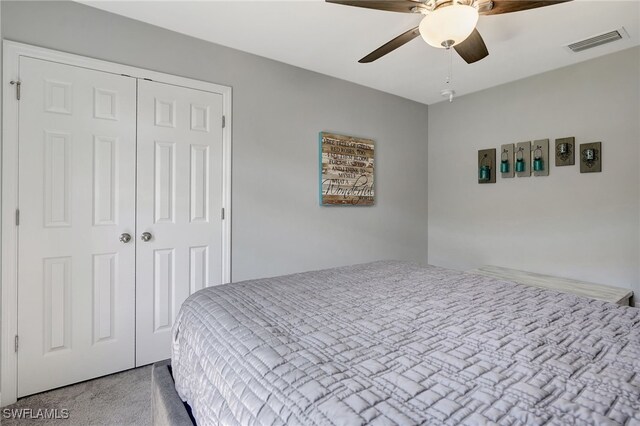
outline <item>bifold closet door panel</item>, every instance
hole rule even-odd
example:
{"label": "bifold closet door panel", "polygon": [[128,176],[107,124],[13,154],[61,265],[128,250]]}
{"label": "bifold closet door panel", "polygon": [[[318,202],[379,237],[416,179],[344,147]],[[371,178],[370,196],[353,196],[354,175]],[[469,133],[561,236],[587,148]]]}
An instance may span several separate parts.
{"label": "bifold closet door panel", "polygon": [[207,286],[221,284],[222,236],[222,119],[223,97],[219,94],[139,79],[138,87],[137,198],[136,341],[136,365],[144,365],[170,357],[172,325],[183,301],[191,294]]}
{"label": "bifold closet door panel", "polygon": [[19,202],[20,216],[18,252],[18,397],[134,367],[135,298],[135,250],[133,242],[123,243],[125,233],[135,237],[135,191],[136,81],[132,78],[22,56],[20,60],[21,98],[19,105]]}

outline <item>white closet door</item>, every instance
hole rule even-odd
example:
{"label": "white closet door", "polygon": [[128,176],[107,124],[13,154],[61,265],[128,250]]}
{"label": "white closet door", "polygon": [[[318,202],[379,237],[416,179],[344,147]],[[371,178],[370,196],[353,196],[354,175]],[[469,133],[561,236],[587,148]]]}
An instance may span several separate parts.
{"label": "white closet door", "polygon": [[[223,95],[149,81],[139,80],[138,87],[137,221],[136,318],[136,365],[143,365],[170,357],[171,329],[174,319],[184,300],[191,294],[205,287],[222,283],[222,115]],[[143,233],[148,233],[149,241],[142,240]]]}
{"label": "white closet door", "polygon": [[20,213],[18,263],[18,397],[134,367],[134,344],[135,248],[133,242],[123,243],[119,241],[121,234],[128,233],[135,237],[135,183],[136,81],[132,78],[24,57],[19,60],[22,92],[19,104],[19,200]]}

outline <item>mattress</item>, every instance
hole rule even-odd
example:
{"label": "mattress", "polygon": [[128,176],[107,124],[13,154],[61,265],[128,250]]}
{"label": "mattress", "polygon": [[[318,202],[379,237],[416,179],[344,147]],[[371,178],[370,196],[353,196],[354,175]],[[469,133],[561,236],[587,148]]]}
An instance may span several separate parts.
{"label": "mattress", "polygon": [[189,297],[179,312],[173,330],[172,362],[176,391],[190,405],[198,425],[299,425],[538,424],[611,424],[640,425],[640,309],[628,307],[431,266],[387,261],[244,282],[204,289]]}

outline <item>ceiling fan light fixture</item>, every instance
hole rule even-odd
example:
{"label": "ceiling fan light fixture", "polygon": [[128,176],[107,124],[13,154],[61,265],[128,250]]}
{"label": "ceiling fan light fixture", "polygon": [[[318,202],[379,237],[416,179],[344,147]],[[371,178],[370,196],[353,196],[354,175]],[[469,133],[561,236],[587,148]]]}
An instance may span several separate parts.
{"label": "ceiling fan light fixture", "polygon": [[449,48],[462,42],[472,33],[477,24],[479,15],[477,9],[468,5],[454,4],[449,6],[439,8],[424,17],[419,26],[419,30],[422,37],[429,45],[438,48]]}

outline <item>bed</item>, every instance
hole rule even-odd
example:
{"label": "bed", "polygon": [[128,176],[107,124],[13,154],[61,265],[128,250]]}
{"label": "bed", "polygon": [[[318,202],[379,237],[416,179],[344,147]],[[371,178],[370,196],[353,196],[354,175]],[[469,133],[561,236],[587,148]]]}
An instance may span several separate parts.
{"label": "bed", "polygon": [[404,262],[385,261],[206,288],[194,294],[182,306],[173,329],[171,390],[186,403],[198,425],[300,425],[539,424],[611,424],[640,425],[640,309],[622,306],[462,272]]}

